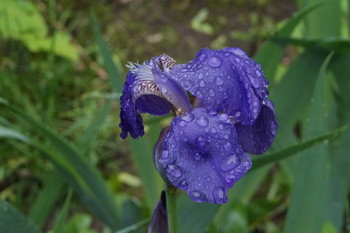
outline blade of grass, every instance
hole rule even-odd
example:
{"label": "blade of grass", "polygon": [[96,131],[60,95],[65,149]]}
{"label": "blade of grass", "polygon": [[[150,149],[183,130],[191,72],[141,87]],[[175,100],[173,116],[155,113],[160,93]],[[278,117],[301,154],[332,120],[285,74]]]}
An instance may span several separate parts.
{"label": "blade of grass", "polygon": [[71,190],[69,190],[68,194],[65,200],[64,204],[57,217],[53,228],[52,231],[55,233],[64,233],[65,231],[65,222],[67,218],[72,194]]}
{"label": "blade of grass", "polygon": [[281,150],[274,152],[265,154],[264,156],[259,157],[255,157],[252,159],[253,163],[253,166],[250,171],[252,171],[260,168],[273,162],[281,160],[287,158],[313,146],[326,141],[326,142],[331,141],[339,137],[342,133],[347,127],[348,126],[343,126],[343,127],[327,133],[321,136],[316,137],[312,139],[307,140],[301,143],[296,144]]}
{"label": "blade of grass", "polygon": [[107,188],[99,172],[87,161],[83,157],[79,151],[58,134],[51,131],[40,122],[28,115],[24,112],[8,103],[4,100],[0,98],[0,104],[13,112],[25,122],[29,124],[47,140],[54,147],[56,151],[52,150],[43,144],[32,140],[30,143],[45,153],[54,163],[58,170],[67,181],[80,196],[83,202],[90,208],[92,212],[108,225],[113,230],[118,229],[118,216],[112,194]]}
{"label": "blade of grass", "polygon": [[[312,233],[317,233],[321,232],[323,224],[324,216],[326,209],[326,197],[328,185],[327,156],[328,144],[323,143],[304,152],[304,156],[300,157],[298,173],[296,175],[295,183],[292,190],[291,201],[288,210],[287,217],[283,233],[305,232]],[[333,54],[329,54],[321,66],[314,90],[312,99],[311,99],[309,120],[307,120],[306,137],[311,137],[315,135],[319,135],[326,131],[325,118],[324,112],[326,112],[324,103],[325,99],[324,95],[325,89],[326,71],[330,60]]]}
{"label": "blade of grass", "polygon": [[8,203],[2,200],[0,200],[0,232],[13,233],[38,233],[40,232],[36,226],[26,217],[21,213],[14,207]]}
{"label": "blade of grass", "polygon": [[122,93],[123,87],[123,82],[120,73],[117,68],[112,58],[112,55],[106,43],[103,38],[99,23],[94,12],[91,9],[90,16],[91,20],[93,29],[93,32],[101,53],[104,63],[104,65],[107,71],[111,85],[113,89],[113,92]]}
{"label": "blade of grass", "polygon": [[[254,58],[257,62],[261,64],[263,68],[265,76],[273,80],[278,65],[283,55],[285,46],[288,44],[281,42],[277,43],[273,41],[269,40],[263,44],[255,55]],[[318,8],[325,3],[318,3],[299,11],[291,18],[286,22],[282,28],[278,30],[275,34],[276,37],[289,37],[292,33],[295,28],[309,13]]]}
{"label": "blade of grass", "polygon": [[46,220],[49,214],[51,213],[55,203],[59,199],[62,194],[64,185],[65,183],[60,175],[56,172],[49,177],[43,177],[43,187],[37,196],[32,206],[28,215],[33,222],[40,227],[42,227]]}
{"label": "blade of grass", "polygon": [[83,154],[87,153],[90,149],[93,142],[96,138],[101,127],[105,121],[108,115],[111,110],[112,105],[112,101],[108,99],[103,107],[103,108],[98,110],[94,118],[94,119],[83,133],[79,140],[80,142],[82,153]]}

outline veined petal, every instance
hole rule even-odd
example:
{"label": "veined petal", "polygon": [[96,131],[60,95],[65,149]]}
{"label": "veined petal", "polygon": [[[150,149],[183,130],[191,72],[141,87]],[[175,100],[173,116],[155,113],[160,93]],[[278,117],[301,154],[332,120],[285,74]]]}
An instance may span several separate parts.
{"label": "veined petal", "polygon": [[171,76],[193,95],[202,100],[201,106],[209,108],[214,111],[220,112],[224,112],[234,117],[239,122],[245,125],[251,125],[258,116],[261,106],[262,101],[268,94],[267,88],[268,82],[263,75],[259,65],[251,59],[239,48],[227,48],[220,50],[213,50],[206,48],[199,51],[195,59],[185,64],[179,65],[175,65],[170,72]]}
{"label": "veined petal", "polygon": [[208,202],[217,204],[221,204],[227,202],[227,190],[247,172],[251,166],[250,157],[244,153],[241,147],[237,142],[237,136],[234,124],[228,115],[224,113],[222,114],[212,113],[203,108],[196,108],[189,113],[185,113],[183,116],[174,118],[171,124],[171,128],[164,141],[163,149],[159,161],[163,168],[170,182],[175,186],[186,191],[191,199],[197,202]]}
{"label": "veined petal", "polygon": [[153,57],[151,60],[140,65],[130,64],[129,66],[130,70],[127,75],[122,97],[121,95],[121,109],[120,116],[121,120],[120,127],[122,130],[121,137],[126,139],[128,132],[134,139],[144,134],[142,119],[140,113],[149,113],[155,115],[165,115],[172,109],[172,105],[177,111],[190,111],[191,107],[186,91],[174,80],[167,74],[175,62],[172,58],[166,55],[160,55],[162,56]]}
{"label": "veined petal", "polygon": [[273,105],[271,101],[267,99],[265,99],[258,117],[253,125],[247,125],[237,124],[236,126],[238,137],[238,141],[242,146],[244,151],[249,153],[256,154],[261,154],[265,152],[271,145],[274,139],[278,129],[278,125],[277,120],[275,114]]}

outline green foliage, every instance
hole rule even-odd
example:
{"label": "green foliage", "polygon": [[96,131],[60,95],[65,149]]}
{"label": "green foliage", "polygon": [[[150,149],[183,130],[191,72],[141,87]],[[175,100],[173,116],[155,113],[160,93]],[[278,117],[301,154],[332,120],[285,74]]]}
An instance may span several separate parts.
{"label": "green foliage", "polygon": [[0,38],[17,40],[22,42],[31,52],[51,52],[59,56],[75,61],[78,59],[78,50],[70,42],[71,38],[70,35],[61,31],[55,31],[54,35],[48,36],[47,26],[42,16],[34,4],[28,2],[16,0],[0,0]]}

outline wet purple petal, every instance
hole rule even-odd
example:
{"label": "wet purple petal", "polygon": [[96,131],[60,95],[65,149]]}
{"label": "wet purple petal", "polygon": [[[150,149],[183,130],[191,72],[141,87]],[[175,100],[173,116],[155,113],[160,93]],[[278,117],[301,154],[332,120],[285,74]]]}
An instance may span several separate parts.
{"label": "wet purple petal", "polygon": [[187,192],[191,199],[197,202],[224,203],[227,201],[227,190],[247,172],[251,166],[250,157],[244,153],[241,147],[237,142],[237,136],[234,124],[231,118],[226,114],[211,113],[207,110],[203,108],[197,108],[182,116],[174,118],[171,124],[171,129],[168,133],[164,141],[163,149],[159,161],[163,168],[170,182],[175,186]]}
{"label": "wet purple petal", "polygon": [[253,125],[247,125],[237,124],[236,126],[238,137],[238,141],[242,146],[244,151],[249,153],[256,154],[261,154],[265,152],[271,145],[274,139],[278,129],[278,125],[274,110],[273,104],[270,100],[266,99],[263,103],[261,110],[258,117]]}
{"label": "wet purple petal", "polygon": [[127,75],[122,97],[121,95],[121,109],[120,116],[121,120],[120,127],[122,130],[121,137],[126,139],[128,132],[134,139],[144,134],[142,119],[141,115],[138,113],[149,113],[155,115],[165,115],[171,110],[173,105],[178,111],[189,111],[191,108],[190,102],[184,89],[179,85],[167,74],[174,62],[168,55],[162,55],[151,59],[151,60],[140,65],[130,64],[130,70]]}
{"label": "wet purple petal", "polygon": [[170,72],[171,76],[193,95],[202,100],[201,106],[206,107],[217,112],[224,112],[236,118],[236,120],[246,125],[251,125],[258,116],[261,106],[262,100],[268,95],[267,88],[268,82],[263,75],[259,65],[245,54],[242,49],[234,48],[227,48],[220,50],[213,50],[206,48],[199,51],[195,59],[185,64],[179,65],[175,65]]}

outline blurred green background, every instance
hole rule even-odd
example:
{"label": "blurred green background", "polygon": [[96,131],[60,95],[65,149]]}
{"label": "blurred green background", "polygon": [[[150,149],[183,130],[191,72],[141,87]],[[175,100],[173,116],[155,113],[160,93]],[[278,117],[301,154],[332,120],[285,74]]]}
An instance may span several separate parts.
{"label": "blurred green background", "polygon": [[261,64],[270,84],[269,88],[281,128],[272,147],[265,155],[253,158],[253,169],[229,192],[229,202],[223,206],[191,202],[184,193],[179,196],[178,207],[179,229],[181,233],[221,232],[288,233],[325,233],[350,232],[349,196],[350,182],[350,129],[350,78],[350,1],[344,0],[319,1],[315,0],[239,0],[197,1],[191,0],[165,1],[127,0],[113,1],[82,0],[76,1],[60,0],[0,0],[0,233],[35,233],[39,232],[74,233],[147,232],[147,224],[164,185],[153,167],[152,150],[162,128],[170,123],[172,116],[162,117],[144,116],[146,135],[138,140],[120,140],[119,135],[119,99],[125,79],[127,61],[140,62],[163,53],[170,55],[179,63],[190,61],[199,49],[206,47],[217,49],[225,47],[240,47]]}

